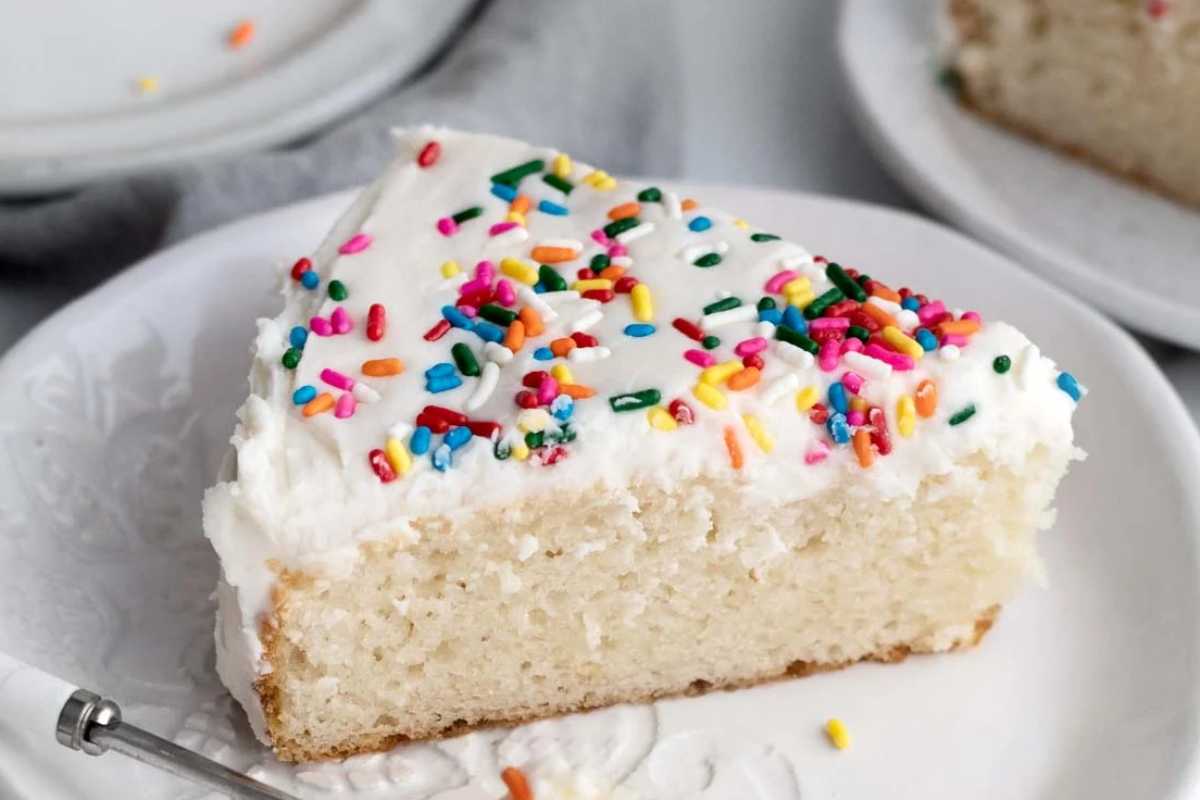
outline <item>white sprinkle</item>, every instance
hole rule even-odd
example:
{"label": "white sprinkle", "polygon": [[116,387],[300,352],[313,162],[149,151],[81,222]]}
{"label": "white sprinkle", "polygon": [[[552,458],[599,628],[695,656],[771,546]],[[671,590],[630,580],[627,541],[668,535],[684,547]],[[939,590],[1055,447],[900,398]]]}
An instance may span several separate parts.
{"label": "white sprinkle", "polygon": [[539,432],[543,431],[552,424],[552,419],[549,413],[545,409],[539,408],[525,409],[518,414],[516,421],[516,427],[523,432]]}
{"label": "white sprinkle", "polygon": [[616,240],[624,245],[643,237],[653,232],[656,229],[654,223],[646,222],[638,225],[617,235]]}
{"label": "white sprinkle", "polygon": [[1022,350],[1017,360],[1016,381],[1019,389],[1025,390],[1032,385],[1036,366],[1040,363],[1041,355],[1038,347],[1032,344],[1027,344]]}
{"label": "white sprinkle", "polygon": [[612,265],[621,267],[627,269],[633,266],[633,259],[629,256],[618,256],[610,259],[610,264]]}
{"label": "white sprinkle", "polygon": [[867,302],[876,306],[886,311],[891,315],[895,315],[904,309],[899,304],[878,296],[872,296],[868,298]]}
{"label": "white sprinkle", "polygon": [[546,301],[528,285],[522,284],[518,287],[518,295],[541,316],[544,321],[551,321],[558,318],[557,312],[553,311]]}
{"label": "white sprinkle", "polygon": [[700,320],[700,327],[705,331],[710,331],[726,325],[741,322],[750,322],[757,319],[757,309],[752,305],[744,305],[735,308],[706,315]]}
{"label": "white sprinkle", "polygon": [[769,385],[763,395],[763,399],[766,404],[771,405],[776,403],[785,396],[799,388],[800,380],[798,376],[794,373],[788,373],[777,379]]}
{"label": "white sprinkle", "polygon": [[484,355],[488,360],[501,365],[511,362],[514,357],[514,353],[506,347],[496,342],[489,341],[484,344]]}
{"label": "white sprinkle", "polygon": [[756,330],[756,334],[761,337],[770,340],[775,336],[776,325],[768,320],[762,320],[757,323]]}
{"label": "white sprinkle", "polygon": [[804,254],[785,257],[779,260],[779,267],[783,270],[793,270],[805,265],[813,263],[811,254],[804,253]]}
{"label": "white sprinkle", "polygon": [[954,345],[945,345],[940,348],[939,353],[941,358],[946,361],[954,361],[958,360],[961,354],[959,347]]}
{"label": "white sprinkle", "polygon": [[380,393],[370,386],[361,381],[356,381],[351,389],[351,393],[355,400],[361,403],[371,403],[378,402],[381,398]]}
{"label": "white sprinkle", "polygon": [[[541,298],[546,303],[557,303],[562,301],[577,300],[582,297],[580,292],[573,290],[564,290],[560,291],[555,291],[545,292],[538,296],[535,291],[534,295]],[[599,302],[590,300],[588,302]]]}
{"label": "white sprinkle", "polygon": [[544,247],[570,249],[577,252],[583,250],[583,244],[578,240],[566,238],[555,238],[541,241],[538,246]]}
{"label": "white sprinkle", "polygon": [[909,309],[902,309],[894,316],[899,324],[902,331],[907,331],[915,329],[920,323],[917,314]]}
{"label": "white sprinkle", "polygon": [[807,351],[791,343],[780,340],[776,340],[774,344],[774,353],[788,363],[800,369],[810,369],[815,363],[815,359],[813,355]]}
{"label": "white sprinkle", "polygon": [[842,355],[843,363],[848,367],[866,378],[880,380],[888,377],[893,371],[890,364],[855,351],[848,351]]}
{"label": "white sprinkle", "polygon": [[481,374],[474,391],[465,402],[466,411],[474,411],[478,409],[488,400],[495,390],[498,381],[500,370],[499,364],[494,361],[489,360],[483,366]]}
{"label": "white sprinkle", "polygon": [[538,538],[525,533],[519,540],[518,545],[517,558],[522,562],[528,560],[538,549],[539,545]]}
{"label": "white sprinkle", "polygon": [[568,359],[575,362],[584,363],[596,361],[608,358],[611,354],[611,350],[605,347],[575,347],[569,352]]}
{"label": "white sprinkle", "polygon": [[673,192],[667,192],[662,195],[662,203],[667,217],[673,219],[680,219],[682,216],[682,210],[679,196]]}
{"label": "white sprinkle", "polygon": [[488,242],[488,247],[493,248],[500,248],[520,243],[526,241],[529,237],[528,230],[522,226],[516,226],[490,238]]}
{"label": "white sprinkle", "polygon": [[599,308],[590,311],[577,319],[572,328],[572,332],[582,332],[588,330],[598,323],[603,320],[604,314]]}
{"label": "white sprinkle", "polygon": [[392,425],[388,430],[388,437],[397,439],[402,441],[406,440],[413,430],[413,425],[405,421],[399,421]]}

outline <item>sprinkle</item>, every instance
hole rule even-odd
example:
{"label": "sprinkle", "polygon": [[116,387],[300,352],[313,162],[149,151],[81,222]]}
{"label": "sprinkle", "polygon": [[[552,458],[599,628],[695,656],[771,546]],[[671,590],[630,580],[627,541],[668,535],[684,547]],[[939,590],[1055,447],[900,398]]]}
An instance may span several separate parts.
{"label": "sprinkle", "polygon": [[321,380],[330,385],[336,388],[344,391],[348,391],[352,389],[354,384],[354,380],[339,372],[325,367],[320,373]]}
{"label": "sprinkle", "polygon": [[732,426],[725,426],[723,435],[724,441],[729,457],[731,465],[735,470],[740,470],[744,463],[743,453],[739,441],[738,443],[736,432]]}
{"label": "sprinkle", "polygon": [[517,313],[503,307],[492,304],[485,304],[479,308],[478,315],[484,319],[501,326],[507,326],[512,324],[517,318]]}
{"label": "sprinkle", "polygon": [[705,368],[710,367],[716,363],[715,357],[706,351],[694,349],[689,349],[684,352],[684,358],[690,362],[700,367]]}
{"label": "sprinkle", "polygon": [[330,323],[334,334],[346,334],[353,328],[353,324],[348,314],[343,307],[339,306],[332,311],[330,318]]}
{"label": "sprinkle", "polygon": [[[850,320],[845,317],[823,317],[812,320],[808,327],[813,331],[846,331],[850,326]],[[797,311],[794,307],[788,307],[788,312]]]}
{"label": "sprinkle", "polygon": [[471,376],[479,376],[481,373],[480,366],[474,354],[469,346],[464,343],[460,342],[453,345],[451,349],[451,353],[458,368],[464,375]]}
{"label": "sprinkle", "polygon": [[420,168],[428,168],[434,165],[439,159],[441,152],[441,146],[438,141],[434,140],[428,142],[421,150],[417,157],[417,163]]}
{"label": "sprinkle", "polygon": [[143,94],[150,94],[158,91],[160,87],[160,80],[155,76],[144,76],[137,79],[136,84],[139,91]]}
{"label": "sprinkle", "polygon": [[347,298],[348,292],[343,282],[335,279],[329,282],[327,288],[328,296],[335,301],[342,301]]}
{"label": "sprinkle", "polygon": [[436,324],[423,334],[423,338],[427,341],[436,341],[443,337],[452,327],[450,322],[446,319],[441,319]]}
{"label": "sprinkle", "polygon": [[489,228],[489,236],[496,237],[514,230],[520,227],[517,221],[507,220],[493,224]]}
{"label": "sprinkle", "polygon": [[888,363],[894,370],[903,371],[913,370],[914,365],[913,359],[907,355],[888,350],[880,345],[872,342],[863,349],[863,353],[867,356]]}
{"label": "sprinkle", "polygon": [[752,306],[747,305],[706,315],[701,319],[700,327],[705,331],[715,330],[726,325],[741,322],[751,322],[757,320],[757,310]]}
{"label": "sprinkle", "polygon": [[388,377],[398,375],[402,373],[404,369],[404,363],[398,358],[384,358],[380,359],[374,359],[363,362],[361,369],[364,375],[375,377]]}
{"label": "sprinkle", "polygon": [[830,451],[828,445],[822,441],[817,441],[806,453],[804,457],[805,463],[809,465],[814,465],[826,459]]}
{"label": "sprinkle", "polygon": [[543,198],[539,202],[537,207],[540,212],[556,216],[566,216],[569,212],[568,208],[562,205]]}
{"label": "sprinkle", "polygon": [[492,183],[515,186],[525,177],[534,173],[542,171],[544,167],[544,161],[536,159],[515,166],[494,175],[490,179]]}
{"label": "sprinkle", "polygon": [[735,346],[734,351],[738,356],[744,357],[758,353],[766,349],[768,345],[768,341],[764,338],[760,337],[753,337],[740,342]]}
{"label": "sprinkle", "polygon": [[424,371],[424,375],[427,379],[454,375],[456,369],[454,364],[447,362],[440,362],[430,367]]}
{"label": "sprinkle", "polygon": [[899,329],[893,326],[885,326],[881,333],[883,339],[891,347],[915,360],[922,358],[925,351],[923,347],[914,340],[906,335]]}
{"label": "sprinkle", "polygon": [[654,223],[646,222],[618,234],[615,238],[623,244],[627,244],[651,234],[656,229]]}
{"label": "sprinkle", "polygon": [[376,448],[371,450],[368,455],[368,460],[372,469],[381,482],[386,483],[394,481],[397,477],[396,471],[390,463],[384,450]]}
{"label": "sprinkle", "polygon": [[306,344],[309,333],[305,327],[301,326],[294,326],[289,333],[289,342],[292,347],[302,350]]}
{"label": "sprinkle", "polygon": [[780,240],[780,237],[776,235],[768,233],[759,232],[751,235],[751,241],[758,243]]}
{"label": "sprinkle", "polygon": [[889,363],[870,357],[859,352],[850,351],[842,354],[842,361],[849,368],[869,379],[881,380],[890,376],[893,370]]}
{"label": "sprinkle", "polygon": [[441,308],[441,312],[445,320],[455,327],[467,330],[473,330],[477,323],[466,315],[459,309],[450,305],[446,305]]}
{"label": "sprinkle", "polygon": [[665,431],[672,431],[677,429],[679,423],[668,411],[660,406],[655,406],[647,412],[648,423],[655,429]]}
{"label": "sprinkle", "polygon": [[848,413],[848,405],[846,389],[842,383],[836,381],[831,383],[828,389],[828,397],[830,406],[836,411],[843,414]]}
{"label": "sprinkle", "polygon": [[812,320],[820,316],[832,305],[845,299],[845,295],[840,289],[835,286],[814,299],[806,305],[803,312],[806,319]]}
{"label": "sprinkle", "polygon": [[506,257],[501,260],[500,265],[500,269],[502,273],[519,281],[528,285],[532,285],[538,281],[538,272],[528,263],[512,257]]}
{"label": "sprinkle", "polygon": [[897,411],[898,429],[901,436],[905,438],[911,437],[915,429],[916,419],[916,408],[912,397],[908,395],[902,395],[897,402]]}
{"label": "sprinkle", "polygon": [[447,444],[444,443],[435,449],[431,457],[431,461],[434,468],[441,472],[445,472],[452,464],[452,448]]}
{"label": "sprinkle", "polygon": [[924,379],[918,386],[914,395],[916,412],[922,417],[927,418],[932,417],[936,410],[938,401],[938,393],[936,385],[931,379]]}
{"label": "sprinkle", "polygon": [[936,327],[937,331],[941,336],[954,335],[970,336],[979,330],[981,326],[979,321],[974,319],[962,318],[963,319],[946,321],[939,323]]}
{"label": "sprinkle", "polygon": [[777,340],[788,344],[814,355],[819,353],[820,347],[813,339],[786,326],[780,326],[775,329],[775,336]]}
{"label": "sprinkle", "polygon": [[711,219],[705,216],[697,216],[688,223],[688,228],[694,232],[702,232],[712,227],[712,223]]}
{"label": "sprinkle", "polygon": [[383,337],[386,330],[386,309],[382,304],[376,303],[370,306],[368,310],[366,331],[367,337],[370,341],[380,341]]}
{"label": "sprinkle", "polygon": [[410,439],[409,448],[412,454],[417,455],[422,455],[426,453],[430,447],[432,432],[429,427],[423,426],[419,426],[414,429]]}
{"label": "sprinkle", "polygon": [[380,393],[366,383],[361,381],[356,381],[351,391],[356,401],[360,403],[373,403],[378,402],[382,399]]}
{"label": "sprinkle", "polygon": [[348,392],[344,392],[337,399],[334,412],[335,417],[340,419],[352,417],[356,409],[357,403],[352,393]]}
{"label": "sprinkle", "polygon": [[852,371],[847,371],[842,377],[841,382],[846,390],[856,395],[860,393],[864,382],[862,377]]}
{"label": "sprinkle", "polygon": [[957,345],[947,344],[940,347],[939,354],[942,359],[946,361],[957,361],[961,354],[961,350]]}
{"label": "sprinkle", "polygon": [[451,429],[443,438],[443,444],[449,447],[451,451],[459,449],[468,442],[469,442],[473,435],[471,429],[465,426],[460,426]]}
{"label": "sprinkle", "polygon": [[774,440],[767,432],[759,419],[755,416],[751,414],[743,414],[742,419],[751,437],[758,446],[764,453],[768,453],[772,452],[775,446]]}
{"label": "sprinkle", "polygon": [[432,393],[439,393],[457,388],[463,383],[457,375],[450,375],[448,376],[441,376],[427,379],[426,384],[426,390]]}
{"label": "sprinkle", "polygon": [[315,387],[308,385],[303,385],[295,390],[292,396],[293,403],[298,406],[303,406],[307,404],[315,398],[317,394]]}
{"label": "sprinkle", "polygon": [[677,318],[672,321],[672,326],[686,336],[696,341],[700,341],[705,337],[700,327],[688,320],[681,318]]}
{"label": "sprinkle", "polygon": [[839,264],[831,262],[826,267],[826,275],[832,284],[840,290],[843,295],[860,303],[867,301],[868,296],[861,286],[851,278]]}
{"label": "sprinkle", "polygon": [[870,432],[864,427],[859,427],[854,432],[852,438],[853,446],[859,465],[863,468],[869,468],[873,463],[875,458],[871,443]]}
{"label": "sprinkle", "polygon": [[768,279],[764,286],[764,291],[773,294],[782,292],[784,286],[789,284],[789,282],[798,277],[798,273],[792,270],[782,270]]}
{"label": "sprinkle", "polygon": [[313,316],[309,322],[309,327],[312,333],[322,337],[333,336],[333,327],[329,320],[318,316]]}
{"label": "sprinkle", "polygon": [[711,252],[696,259],[692,262],[694,266],[702,268],[708,268],[718,265],[722,260],[722,255],[716,252]]}
{"label": "sprinkle", "polygon": [[700,375],[700,381],[710,385],[718,385],[725,382],[733,375],[741,370],[743,366],[740,360],[735,359],[706,368]]}
{"label": "sprinkle", "polygon": [[930,352],[938,348],[938,344],[937,338],[932,332],[925,328],[919,328],[914,332],[914,337],[925,352]]}
{"label": "sprinkle", "polygon": [[524,306],[518,313],[518,318],[524,326],[526,337],[540,336],[544,331],[544,326],[541,315],[533,308],[529,306]]}
{"label": "sprinkle", "polygon": [[729,310],[740,307],[742,303],[740,299],[736,297],[730,296],[704,306],[703,311],[704,315],[709,315],[723,311]]}
{"label": "sprinkle", "polygon": [[533,248],[530,255],[533,260],[545,264],[554,264],[577,259],[580,254],[581,248],[574,248],[542,244]]}
{"label": "sprinkle", "polygon": [[831,742],[838,750],[844,750],[849,748],[851,743],[851,738],[843,722],[839,719],[835,718],[831,718],[826,722],[825,731]]}
{"label": "sprinkle", "polygon": [[582,363],[587,363],[605,359],[611,356],[611,349],[604,347],[576,347],[570,351],[568,358],[572,361]]}
{"label": "sprinkle", "polygon": [[302,257],[294,263],[290,271],[291,276],[293,280],[300,281],[304,274],[312,270],[312,263],[310,259],[306,257]]}
{"label": "sprinkle", "polygon": [[773,350],[774,354],[787,363],[798,369],[803,370],[811,369],[815,362],[814,356],[809,352],[791,344],[777,339]]}
{"label": "sprinkle", "polygon": [[648,286],[642,282],[631,288],[630,295],[634,318],[642,322],[651,322],[654,317],[654,307],[652,294]]}
{"label": "sprinkle", "polygon": [[250,20],[242,20],[231,30],[227,38],[227,43],[230,48],[235,50],[240,49],[248,45],[254,38],[256,31],[255,23]]}
{"label": "sprinkle", "polygon": [[1079,384],[1077,380],[1071,373],[1065,371],[1059,373],[1056,379],[1056,383],[1057,387],[1070,396],[1077,404],[1081,399],[1086,390]]}
{"label": "sprinkle", "polygon": [[590,398],[596,394],[595,390],[589,387],[576,383],[560,386],[560,391],[570,397],[577,400]]}
{"label": "sprinkle", "polygon": [[402,476],[408,473],[411,467],[411,459],[408,452],[403,443],[401,437],[389,436],[385,443],[384,452],[388,463],[397,475]]}
{"label": "sprinkle", "polygon": [[974,404],[970,404],[951,415],[948,421],[950,426],[956,426],[965,422],[971,418],[976,412],[976,408]]}
{"label": "sprinkle", "polygon": [[654,325],[646,323],[632,323],[625,326],[623,330],[624,334],[633,338],[643,338],[651,335],[657,331]]}
{"label": "sprinkle", "polygon": [[558,421],[565,422],[573,415],[575,405],[574,401],[569,395],[563,394],[558,394],[550,404],[550,412]]}
{"label": "sprinkle", "polygon": [[338,247],[338,253],[345,255],[355,254],[363,251],[370,247],[373,241],[373,237],[365,233],[357,233]]}
{"label": "sprinkle", "polygon": [[843,414],[835,412],[830,414],[826,422],[826,426],[829,433],[834,442],[838,444],[847,444],[850,440],[850,432],[847,417]]}
{"label": "sprinkle", "polygon": [[992,363],[993,369],[997,374],[1005,374],[1010,370],[1012,363],[1008,355],[1000,355],[995,358]]}
{"label": "sprinkle", "polygon": [[761,371],[754,367],[745,367],[733,375],[728,379],[727,384],[731,390],[740,391],[747,389],[755,385],[759,382],[761,375]]}
{"label": "sprinkle", "polygon": [[582,332],[587,330],[594,326],[603,320],[604,314],[600,309],[593,309],[577,319],[571,327],[572,331],[577,332]]}
{"label": "sprinkle", "polygon": [[766,389],[763,394],[763,402],[768,405],[774,405],[785,396],[794,391],[799,387],[800,380],[798,376],[793,373],[788,373],[774,380]]}
{"label": "sprinkle", "polygon": [[534,795],[523,772],[516,768],[510,766],[503,769],[500,776],[507,789],[512,800],[534,800]]}
{"label": "sprinkle", "polygon": [[524,409],[517,417],[516,426],[518,430],[525,433],[534,432],[541,432],[551,425],[551,417],[549,413],[543,409],[539,408]]}
{"label": "sprinkle", "polygon": [[796,393],[795,400],[797,410],[801,413],[806,413],[816,404],[819,397],[819,392],[816,386],[810,385]]}
{"label": "sprinkle", "polygon": [[[522,348],[526,337],[526,331],[524,323],[519,320],[514,320],[505,331],[503,348],[510,353],[515,353]],[[488,342],[485,344],[496,344],[493,342]]]}
{"label": "sprinkle", "polygon": [[693,395],[705,405],[710,408],[716,410],[721,410],[725,408],[728,402],[726,396],[713,385],[700,381],[693,388]]}
{"label": "sprinkle", "polygon": [[548,291],[560,291],[565,290],[569,287],[566,281],[554,268],[544,264],[539,266],[538,273],[538,282],[542,284]]}
{"label": "sprinkle", "polygon": [[899,323],[888,311],[881,307],[882,302],[879,298],[873,297],[861,306],[861,310],[877,324],[880,328],[889,327],[899,327]]}
{"label": "sprinkle", "polygon": [[552,360],[556,356],[550,348],[546,347],[539,347],[533,353],[535,360],[544,361]]}
{"label": "sprinkle", "polygon": [[662,204],[667,217],[671,219],[681,219],[683,210],[680,199],[676,193],[668,192],[661,195]]}
{"label": "sprinkle", "polygon": [[555,357],[565,357],[577,347],[576,343],[573,338],[565,337],[555,339],[550,342],[550,350]]}
{"label": "sprinkle", "polygon": [[635,217],[642,211],[639,202],[631,201],[613,207],[608,211],[607,215],[610,220],[618,220],[630,217]]}
{"label": "sprinkle", "polygon": [[[780,324],[784,325],[801,334],[807,334],[810,326],[799,309],[794,305],[789,304],[782,314]],[[818,322],[818,320],[814,320],[814,324]]]}

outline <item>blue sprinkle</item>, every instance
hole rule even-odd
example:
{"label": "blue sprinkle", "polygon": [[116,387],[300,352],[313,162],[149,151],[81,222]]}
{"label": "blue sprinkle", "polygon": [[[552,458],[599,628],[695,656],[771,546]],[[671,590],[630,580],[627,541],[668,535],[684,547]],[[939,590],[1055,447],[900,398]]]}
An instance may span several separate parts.
{"label": "blue sprinkle", "polygon": [[848,412],[848,400],[846,390],[843,384],[839,380],[830,384],[828,391],[828,397],[831,407],[838,413],[843,415]]}
{"label": "blue sprinkle", "polygon": [[568,210],[565,206],[543,199],[538,203],[538,210],[544,213],[560,216],[564,216],[568,214]]}
{"label": "blue sprinkle", "polygon": [[304,385],[295,390],[292,397],[293,403],[298,406],[305,405],[316,397],[317,393],[316,388],[311,385]]}
{"label": "blue sprinkle", "polygon": [[574,408],[574,401],[569,395],[561,394],[554,399],[550,405],[550,413],[557,419],[561,421],[566,421],[572,416]]}
{"label": "blue sprinkle", "polygon": [[480,337],[486,341],[499,343],[503,341],[505,334],[504,330],[494,324],[481,319],[475,323],[473,331]]}
{"label": "blue sprinkle", "polygon": [[302,350],[306,343],[308,336],[308,330],[302,326],[294,326],[289,333],[289,341],[292,347]]}
{"label": "blue sprinkle", "polygon": [[646,323],[632,323],[625,326],[624,331],[625,335],[632,337],[639,338],[645,337],[652,334],[657,330],[654,325]]}
{"label": "blue sprinkle", "polygon": [[301,274],[300,283],[307,289],[311,290],[317,288],[319,281],[319,276],[314,270],[307,270]]}
{"label": "blue sprinkle", "polygon": [[441,310],[442,316],[454,326],[462,329],[471,330],[475,327],[476,323],[473,319],[469,318],[454,306],[450,305],[444,305]]}
{"label": "blue sprinkle", "polygon": [[777,326],[781,324],[784,315],[778,309],[772,308],[770,309],[763,309],[758,312],[758,320],[769,322]]}
{"label": "blue sprinkle", "polygon": [[1057,376],[1056,383],[1058,387],[1072,398],[1075,402],[1079,402],[1082,396],[1082,391],[1077,380],[1071,373],[1064,371]]}
{"label": "blue sprinkle", "polygon": [[555,357],[552,351],[547,347],[540,347],[535,350],[533,355],[534,355],[535,360],[542,361],[546,361],[553,360]]}
{"label": "blue sprinkle", "polygon": [[849,442],[850,438],[850,429],[845,415],[839,412],[836,412],[830,415],[826,423],[827,429],[836,444],[845,444]]}
{"label": "blue sprinkle", "polygon": [[457,371],[455,365],[449,362],[440,362],[427,369],[424,373],[426,379],[430,379],[454,375]]}
{"label": "blue sprinkle", "polygon": [[426,426],[418,426],[414,430],[410,438],[409,449],[415,455],[421,455],[427,452],[430,446],[432,432],[430,428]]}
{"label": "blue sprinkle", "polygon": [[688,226],[691,231],[696,232],[701,232],[707,230],[712,227],[712,220],[705,216],[697,216],[689,222]]}
{"label": "blue sprinkle", "polygon": [[432,393],[439,393],[457,388],[462,385],[462,379],[457,375],[449,375],[447,376],[440,376],[427,379],[426,386],[426,390]]}
{"label": "blue sprinkle", "polygon": [[925,328],[918,328],[915,333],[916,340],[920,344],[924,351],[929,352],[937,349],[938,343],[936,336],[932,332]]}
{"label": "blue sprinkle", "polygon": [[472,437],[472,432],[470,428],[465,426],[459,426],[452,429],[444,435],[443,444],[447,446],[452,450],[457,450],[469,441]]}
{"label": "blue sprinkle", "polygon": [[491,187],[491,193],[506,202],[510,202],[516,197],[517,191],[515,187],[503,184],[493,183]]}
{"label": "blue sprinkle", "polygon": [[808,324],[799,308],[789,304],[782,314],[782,324],[802,334],[806,334],[808,329]]}
{"label": "blue sprinkle", "polygon": [[919,301],[914,296],[910,296],[903,299],[900,304],[902,308],[916,312],[920,307]]}
{"label": "blue sprinkle", "polygon": [[533,291],[537,294],[541,294],[547,292],[547,287],[542,281],[538,281],[533,287]]}
{"label": "blue sprinkle", "polygon": [[445,472],[452,464],[452,450],[447,444],[443,444],[434,450],[431,458],[434,468],[441,472]]}

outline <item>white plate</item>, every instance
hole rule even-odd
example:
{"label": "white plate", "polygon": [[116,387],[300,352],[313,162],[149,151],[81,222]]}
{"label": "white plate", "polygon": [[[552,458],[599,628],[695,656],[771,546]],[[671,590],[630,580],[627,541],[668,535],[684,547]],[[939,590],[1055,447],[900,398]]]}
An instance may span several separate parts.
{"label": "white plate", "polygon": [[[0,195],[63,189],[110,174],[284,142],[316,129],[369,100],[432,54],[472,0],[339,0],[312,4],[290,0],[209,0],[179,3],[156,0],[109,0],[94,4],[73,0],[40,0],[32,3],[8,3],[0,13]],[[230,32],[243,18],[254,21],[257,33],[248,46],[235,51],[225,45]],[[160,90],[144,95],[137,90],[138,78],[156,76]]]}
{"label": "white plate", "polygon": [[[306,776],[335,783],[379,778],[392,800],[465,784],[439,798],[498,798],[497,761],[544,747],[605,780],[624,776],[650,796],[701,798],[1060,798],[1180,798],[1197,793],[1198,653],[1197,541],[1200,438],[1160,372],[1129,336],[1081,304],[953,232],[905,213],[822,197],[745,189],[690,187],[686,190],[892,281],[923,288],[1019,324],[1092,389],[1077,411],[1078,439],[1091,452],[1061,487],[1058,524],[1043,539],[1049,588],[1027,587],[977,650],[886,666],[871,665],[737,692],[608,711],[399,750],[390,756],[319,768]],[[240,222],[163,252],[54,315],[0,361],[0,433],[7,459],[0,474],[0,648],[120,700],[130,718],[243,768],[270,760],[253,741],[212,671],[211,600],[217,565],[200,531],[199,500],[225,449],[235,409],[243,396],[254,317],[274,309],[272,268],[312,249],[349,197],[343,193]],[[7,769],[44,778],[37,798],[122,796],[117,788],[135,779],[147,797],[201,796],[114,756],[94,760],[61,749],[46,730],[43,747],[16,763],[0,758],[0,795]],[[856,740],[851,750],[838,754],[823,740],[821,724],[832,715],[844,718]],[[314,792],[288,768],[269,766],[272,779]]]}
{"label": "white plate", "polygon": [[881,3],[876,0],[846,0],[838,34],[841,59],[863,130],[886,166],[933,211],[969,231],[1134,328],[1200,350],[1200,211],[1186,208],[984,122],[960,107],[937,81],[939,67],[935,36],[935,12],[944,0]]}

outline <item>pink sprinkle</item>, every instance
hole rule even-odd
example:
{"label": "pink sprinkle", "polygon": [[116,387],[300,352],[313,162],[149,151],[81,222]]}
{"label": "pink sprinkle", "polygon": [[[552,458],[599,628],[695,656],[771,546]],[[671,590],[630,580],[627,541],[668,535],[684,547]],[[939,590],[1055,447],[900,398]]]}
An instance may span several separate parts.
{"label": "pink sprinkle", "polygon": [[740,357],[744,357],[758,353],[765,349],[768,345],[767,339],[760,337],[753,337],[742,341],[737,344],[734,349],[735,353]]}
{"label": "pink sprinkle", "polygon": [[863,348],[863,344],[861,340],[855,337],[847,337],[841,344],[841,353],[843,354],[849,352],[860,352]]}
{"label": "pink sprinkle", "polygon": [[550,376],[545,376],[537,387],[537,398],[540,405],[550,405],[559,393],[559,385],[556,379]]}
{"label": "pink sprinkle", "polygon": [[612,242],[601,229],[596,229],[591,232],[591,238],[597,243],[603,246],[607,246]]}
{"label": "pink sprinkle", "polygon": [[833,371],[837,366],[840,355],[840,344],[837,340],[829,339],[822,343],[818,356],[818,364],[821,370],[827,372]]}
{"label": "pink sprinkle", "polygon": [[607,253],[610,259],[623,257],[628,254],[628,249],[623,243],[616,242],[609,247]]}
{"label": "pink sprinkle", "polygon": [[343,307],[339,306],[333,310],[330,319],[334,333],[339,334],[346,334],[352,329],[353,325],[351,320],[348,314]]}
{"label": "pink sprinkle", "polygon": [[477,311],[476,307],[468,304],[460,304],[455,307],[464,315],[469,318],[475,318],[477,315]]}
{"label": "pink sprinkle", "polygon": [[861,376],[854,372],[848,371],[841,377],[841,382],[847,390],[854,394],[858,394],[863,386],[864,380]]}
{"label": "pink sprinkle", "polygon": [[824,441],[817,441],[806,453],[804,459],[806,464],[811,465],[821,462],[829,455],[829,447]]}
{"label": "pink sprinkle", "polygon": [[495,266],[490,260],[481,260],[476,264],[474,272],[476,280],[484,282],[483,288],[488,287],[495,276]]}
{"label": "pink sprinkle", "polygon": [[476,292],[486,290],[490,287],[491,279],[489,276],[486,280],[483,278],[477,278],[462,284],[459,288],[460,295],[467,295]]}
{"label": "pink sprinkle", "polygon": [[766,283],[764,287],[765,291],[769,293],[779,293],[785,285],[796,277],[798,273],[792,270],[784,270],[771,277]]}
{"label": "pink sprinkle", "polygon": [[342,373],[328,368],[321,370],[320,376],[321,380],[330,385],[338,389],[348,392],[354,388],[355,381]]}
{"label": "pink sprinkle", "polygon": [[357,404],[352,394],[347,391],[340,395],[335,405],[334,413],[336,418],[350,418],[355,412]]}
{"label": "pink sprinkle", "polygon": [[436,225],[439,232],[443,235],[447,237],[451,236],[457,232],[458,226],[451,217],[443,217],[437,221]]}
{"label": "pink sprinkle", "polygon": [[969,341],[967,337],[961,334],[947,334],[942,337],[941,346],[952,345],[960,347],[967,345]]}
{"label": "pink sprinkle", "polygon": [[505,222],[494,223],[489,229],[489,235],[494,237],[512,229],[518,227],[518,223],[511,221],[503,221]]}
{"label": "pink sprinkle", "polygon": [[310,320],[309,326],[311,331],[318,336],[327,337],[333,335],[333,328],[329,320],[318,316],[313,316]]}
{"label": "pink sprinkle", "polygon": [[919,308],[917,312],[918,318],[922,324],[929,324],[931,320],[946,312],[943,302],[939,300],[924,305]]}
{"label": "pink sprinkle", "polygon": [[706,351],[695,349],[690,349],[684,352],[684,356],[686,360],[700,367],[705,368],[712,366],[716,363],[716,358]]}
{"label": "pink sprinkle", "polygon": [[869,343],[862,352],[866,355],[889,364],[897,371],[905,371],[912,370],[914,365],[913,359],[906,355],[889,350],[876,343]]}
{"label": "pink sprinkle", "polygon": [[866,420],[864,412],[853,410],[848,412],[847,419],[848,424],[852,426],[860,426],[864,424]]}
{"label": "pink sprinkle", "polygon": [[368,248],[372,244],[373,239],[370,235],[363,233],[358,233],[339,246],[338,251],[341,254],[346,255],[358,253]]}
{"label": "pink sprinkle", "polygon": [[848,317],[820,317],[809,322],[809,328],[816,331],[827,330],[847,330],[850,326],[850,321]]}
{"label": "pink sprinkle", "polygon": [[961,319],[966,320],[972,320],[982,324],[982,319],[979,313],[975,311],[966,311],[961,315]]}
{"label": "pink sprinkle", "polygon": [[496,298],[503,306],[512,306],[516,301],[516,294],[511,283],[507,280],[502,279],[497,283],[496,290]]}

